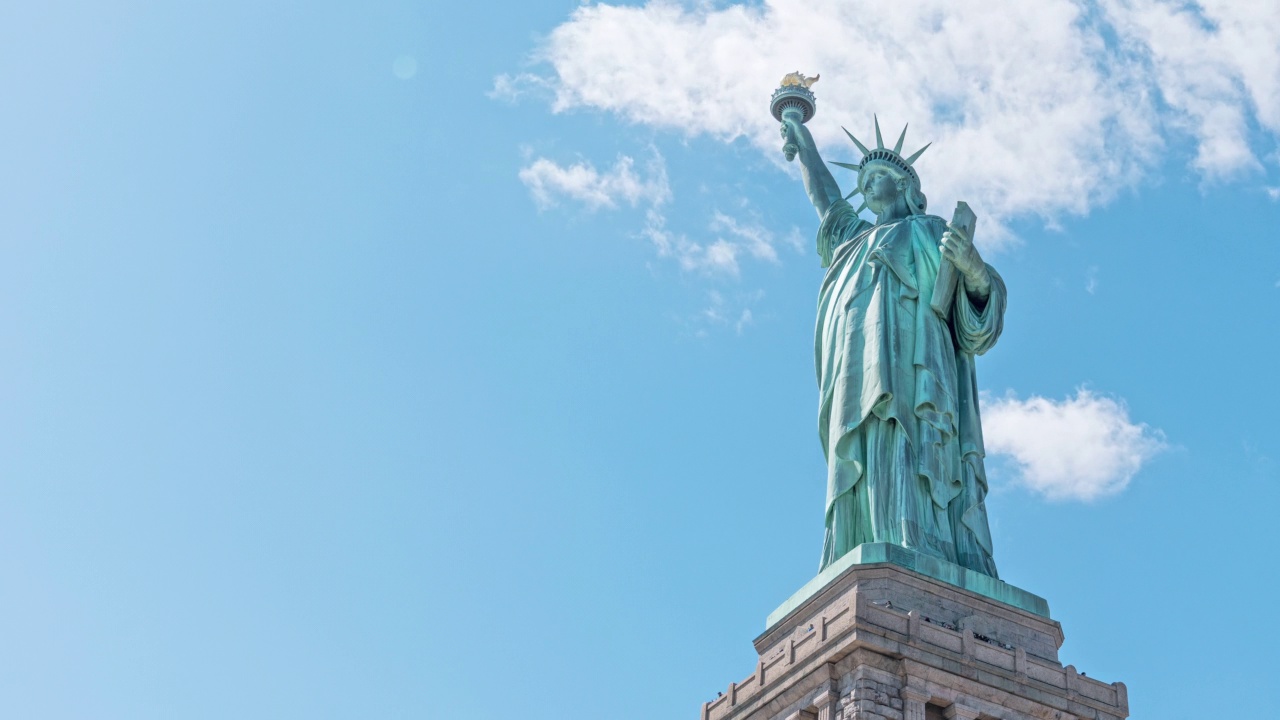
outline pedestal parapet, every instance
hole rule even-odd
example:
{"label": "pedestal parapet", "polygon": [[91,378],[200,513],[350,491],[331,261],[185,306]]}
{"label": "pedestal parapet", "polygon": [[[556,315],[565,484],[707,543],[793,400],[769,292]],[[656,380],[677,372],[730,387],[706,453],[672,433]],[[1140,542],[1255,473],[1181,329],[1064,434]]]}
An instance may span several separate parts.
{"label": "pedestal parapet", "polygon": [[[760,657],[753,672],[702,708],[701,720],[939,720],[944,717],[977,720],[1122,720],[1128,717],[1127,691],[1123,683],[1103,683],[1078,673],[1073,666],[1062,666],[1057,657],[1063,638],[1061,626],[1049,617],[1047,603],[1025,591],[987,577],[983,588],[1020,600],[1017,605],[906,567],[897,554],[894,562],[844,563],[833,573],[821,573],[822,585],[809,584],[770,616],[768,629],[753,642]],[[1043,614],[1020,607],[1029,603]]]}

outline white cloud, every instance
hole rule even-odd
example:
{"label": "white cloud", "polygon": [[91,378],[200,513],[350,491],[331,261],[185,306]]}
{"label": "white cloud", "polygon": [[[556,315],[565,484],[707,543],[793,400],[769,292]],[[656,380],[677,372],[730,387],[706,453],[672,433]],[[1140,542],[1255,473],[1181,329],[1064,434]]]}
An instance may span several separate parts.
{"label": "white cloud", "polygon": [[665,216],[653,207],[647,214],[645,226],[640,233],[651,242],[660,257],[674,259],[682,270],[701,272],[705,274],[738,277],[740,270],[738,259],[739,246],[721,239],[705,244],[693,241],[681,233],[675,233],[667,229]]}
{"label": "white cloud", "polygon": [[1199,147],[1193,163],[1209,180],[1220,179],[1261,167],[1248,141],[1250,117],[1275,134],[1280,134],[1280,3],[1231,0],[1202,0],[1198,2],[1171,2],[1167,0],[1104,0],[1105,13],[1130,48],[1143,58],[1161,95],[1174,111],[1173,121],[1195,135]]}
{"label": "white cloud", "polygon": [[720,211],[715,211],[709,230],[725,234],[706,244],[690,241],[686,236],[669,233],[665,228],[665,218],[651,216],[642,234],[649,238],[663,257],[675,257],[683,270],[737,276],[740,272],[739,258],[744,255],[760,260],[774,263],[778,262],[775,234],[760,223],[730,216]]}
{"label": "white cloud", "polygon": [[634,158],[621,154],[610,170],[600,171],[589,161],[582,160],[566,166],[544,157],[537,158],[518,173],[539,208],[551,207],[564,198],[579,202],[591,210],[617,207],[623,203],[634,207],[647,203],[646,222],[640,234],[653,244],[660,257],[674,258],[683,270],[736,276],[739,272],[738,255],[743,249],[755,257],[777,260],[772,245],[772,234],[759,226],[741,223],[721,213],[716,213],[713,229],[723,229],[737,237],[737,241],[717,239],[708,243],[698,243],[667,229],[663,206],[671,200],[672,195],[663,158],[655,151],[644,175],[637,173]]}
{"label": "white cloud", "polygon": [[871,114],[879,113],[891,143],[904,122],[911,121],[907,152],[933,140],[935,144],[918,162],[932,207],[943,213],[962,195],[987,216],[978,240],[989,247],[1008,237],[1001,223],[1017,213],[1081,213],[1136,180],[1160,143],[1152,122],[1147,89],[1132,76],[1137,65],[1112,54],[1071,0],[966,4],[929,0],[858,5],[832,0],[774,0],[761,6],[685,7],[658,0],[640,7],[583,5],[549,35],[538,56],[552,67],[556,111],[586,106],[616,113],[631,121],[731,141],[744,137],[771,158],[780,159],[780,141],[766,102],[785,71],[821,72],[818,115],[810,124],[827,159],[857,159],[839,127],[845,125],[865,140],[872,139]]}
{"label": "white cloud", "polygon": [[783,240],[793,250],[798,253],[803,253],[805,249],[805,241],[802,237],[798,228],[793,226]]}
{"label": "white cloud", "polygon": [[738,246],[721,239],[717,239],[704,249],[702,259],[695,262],[687,262],[682,257],[682,264],[688,269],[695,269],[701,266],[729,270],[736,274],[737,270],[737,260]]}
{"label": "white cloud", "polygon": [[1267,195],[1271,201],[1280,201],[1280,187],[1265,187],[1264,189]]}
{"label": "white cloud", "polygon": [[730,297],[718,290],[709,290],[707,294],[708,305],[691,319],[696,337],[709,337],[711,329],[720,328],[732,328],[737,335],[742,335],[749,326],[754,324],[755,316],[751,308],[765,296],[762,290],[751,292],[736,292]]}
{"label": "white cloud", "polygon": [[655,154],[649,165],[648,177],[642,177],[635,172],[633,158],[623,155],[619,157],[612,169],[601,173],[589,162],[581,161],[569,166],[562,166],[546,158],[539,158],[519,172],[520,179],[529,189],[536,203],[541,207],[553,206],[559,197],[567,197],[581,202],[589,208],[616,207],[620,201],[635,206],[642,201],[657,206],[667,201],[671,194],[664,163],[660,155]]}
{"label": "white cloud", "polygon": [[[550,34],[535,55],[552,69],[546,77],[527,76],[520,82],[554,93],[553,109],[591,108],[614,113],[632,122],[730,141],[743,138],[781,164],[777,128],[766,107],[768,97],[785,71],[820,72],[818,116],[809,123],[827,159],[857,160],[838,126],[845,125],[864,141],[872,139],[871,114],[879,113],[890,143],[903,123],[909,121],[908,152],[931,140],[936,144],[918,161],[932,209],[945,215],[956,199],[968,199],[984,216],[977,241],[988,248],[1010,239],[1006,224],[1010,217],[1033,213],[1051,222],[1059,214],[1082,214],[1138,181],[1157,158],[1166,125],[1185,129],[1199,141],[1194,166],[1213,179],[1259,166],[1248,141],[1249,120],[1280,136],[1280,5],[1274,2],[1133,0],[996,0],[979,4],[932,0],[856,4],[835,0],[766,0],[761,4],[676,3],[672,0],[652,0],[640,7],[584,4]],[[519,84],[501,75],[494,90]]]}
{"label": "white cloud", "polygon": [[552,96],[552,83],[543,77],[530,73],[521,73],[514,76],[507,74],[500,74],[494,78],[494,86],[486,95],[492,99],[510,102],[516,102],[525,95],[534,94]]}
{"label": "white cloud", "polygon": [[713,217],[712,230],[722,230],[737,238],[739,246],[755,258],[777,263],[778,257],[774,246],[775,240],[774,234],[761,224],[750,222],[744,222],[716,210]]}
{"label": "white cloud", "polygon": [[1086,272],[1086,278],[1085,289],[1088,294],[1095,294],[1098,286],[1098,266],[1094,265],[1089,267]]}
{"label": "white cloud", "polygon": [[1127,406],[1122,401],[1080,389],[1075,396],[1059,401],[1036,396],[1023,400],[1011,395],[996,399],[984,395],[982,402],[983,427],[987,452],[1010,456],[1019,468],[1021,483],[1052,499],[1089,500],[1120,492],[1147,461],[1166,448],[1162,433],[1144,424],[1130,422]]}
{"label": "white cloud", "polygon": [[702,311],[702,315],[707,321],[719,324],[723,324],[727,322],[724,312],[726,303],[722,293],[718,291],[713,290],[708,292],[708,297],[709,305]]}
{"label": "white cloud", "polygon": [[735,277],[740,274],[739,258],[744,255],[763,261],[778,262],[775,234],[758,222],[734,217],[718,211],[714,212],[709,230],[724,235],[705,242],[697,242],[668,229],[664,207],[672,197],[663,158],[655,151],[644,176],[636,172],[634,158],[621,154],[611,169],[601,172],[586,160],[565,166],[541,156],[521,170],[519,176],[529,190],[536,204],[542,208],[553,206],[562,198],[577,201],[592,210],[647,204],[645,224],[639,235],[650,241],[660,257],[674,259],[682,270]]}

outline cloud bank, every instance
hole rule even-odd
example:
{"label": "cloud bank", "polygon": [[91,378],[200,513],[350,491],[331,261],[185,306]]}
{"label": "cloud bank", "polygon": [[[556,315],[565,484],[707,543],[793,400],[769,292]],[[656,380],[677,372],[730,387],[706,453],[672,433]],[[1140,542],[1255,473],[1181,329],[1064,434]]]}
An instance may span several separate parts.
{"label": "cloud bank", "polygon": [[606,207],[612,208],[624,203],[634,206],[642,202],[658,206],[670,199],[671,193],[664,164],[660,156],[655,155],[646,178],[636,174],[634,158],[620,155],[612,169],[600,173],[590,162],[581,161],[565,167],[545,158],[539,158],[520,171],[519,178],[529,189],[536,203],[543,208],[554,205],[561,196],[579,201],[591,209]]}
{"label": "cloud bank", "polygon": [[1196,2],[1170,2],[1166,0],[1109,0],[1103,3],[1106,15],[1132,55],[1140,60],[1144,75],[1170,107],[1169,122],[1195,136],[1198,151],[1192,163],[1209,181],[1222,179],[1261,167],[1248,139],[1251,119],[1275,136],[1280,135],[1280,4],[1273,2],[1241,2],[1237,0],[1200,0]]}
{"label": "cloud bank", "polygon": [[1008,455],[1019,469],[1019,479],[1025,486],[1052,499],[1091,500],[1120,492],[1147,461],[1166,448],[1162,433],[1143,424],[1131,422],[1124,402],[1080,389],[1075,396],[1059,401],[1036,396],[1021,400],[1011,395],[997,399],[983,397],[982,410],[985,442],[988,453]]}
{"label": "cloud bank", "polygon": [[593,109],[613,113],[630,122],[731,142],[745,140],[772,159],[780,158],[777,129],[765,106],[783,73],[793,70],[821,73],[818,116],[809,124],[828,160],[858,160],[839,128],[843,124],[865,141],[871,135],[871,113],[878,113],[887,135],[909,122],[907,150],[935,142],[918,163],[932,208],[948,208],[959,198],[981,207],[986,221],[979,242],[990,248],[1010,239],[1005,223],[1014,216],[1082,214],[1137,182],[1156,160],[1170,131],[1187,133],[1198,142],[1193,165],[1210,181],[1260,168],[1247,134],[1251,120],[1274,137],[1280,134],[1280,4],[1263,2],[1131,0],[1000,0],[979,4],[931,0],[857,4],[833,0],[768,0],[762,4],[687,5],[657,0],[633,8],[594,3],[577,8],[534,52],[550,73],[497,77],[493,94],[514,97],[527,87],[551,94],[553,110]]}

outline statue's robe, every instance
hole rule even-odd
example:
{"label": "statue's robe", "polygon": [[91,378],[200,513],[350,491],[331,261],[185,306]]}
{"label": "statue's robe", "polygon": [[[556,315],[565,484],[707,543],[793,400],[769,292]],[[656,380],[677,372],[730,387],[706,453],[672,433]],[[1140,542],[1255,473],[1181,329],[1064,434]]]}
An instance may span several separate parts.
{"label": "statue's robe", "polygon": [[997,577],[984,501],[987,490],[974,358],[993,347],[1000,334],[1007,295],[1003,281],[990,267],[991,293],[984,303],[971,298],[961,278],[949,316],[941,317],[929,307],[941,260],[939,245],[947,223],[937,216],[919,215],[875,226],[861,220],[843,199],[828,209],[818,233],[818,251],[827,270],[820,292],[815,336],[816,368],[820,392],[819,434],[829,469],[822,568],[865,541],[892,543]]}

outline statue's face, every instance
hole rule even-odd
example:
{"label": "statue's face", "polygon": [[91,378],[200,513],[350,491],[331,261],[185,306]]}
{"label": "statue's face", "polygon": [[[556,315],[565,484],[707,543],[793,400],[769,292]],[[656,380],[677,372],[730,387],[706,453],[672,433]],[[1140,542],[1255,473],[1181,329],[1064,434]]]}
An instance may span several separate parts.
{"label": "statue's face", "polygon": [[884,169],[874,168],[864,174],[862,192],[869,208],[874,213],[879,214],[886,209],[893,207],[901,195],[898,179]]}

